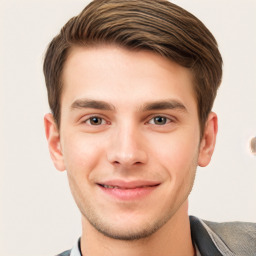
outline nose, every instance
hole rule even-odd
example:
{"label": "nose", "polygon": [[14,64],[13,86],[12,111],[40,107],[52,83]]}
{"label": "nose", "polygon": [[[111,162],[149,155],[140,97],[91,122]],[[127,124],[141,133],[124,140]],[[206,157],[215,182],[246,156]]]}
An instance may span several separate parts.
{"label": "nose", "polygon": [[119,129],[113,134],[109,148],[107,152],[107,157],[109,162],[114,165],[122,167],[127,168],[144,164],[147,162],[148,158],[146,151],[145,142],[143,138],[136,128],[127,125],[124,127]]}

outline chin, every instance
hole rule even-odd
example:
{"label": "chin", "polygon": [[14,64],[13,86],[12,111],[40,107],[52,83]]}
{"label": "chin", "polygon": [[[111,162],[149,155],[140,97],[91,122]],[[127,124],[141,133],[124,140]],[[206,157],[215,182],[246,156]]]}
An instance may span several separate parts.
{"label": "chin", "polygon": [[167,216],[164,218],[160,218],[157,220],[153,221],[154,218],[148,218],[148,220],[145,219],[145,213],[144,215],[136,218],[136,216],[125,218],[125,216],[120,217],[119,220],[113,221],[113,216],[111,216],[112,221],[108,223],[108,219],[100,220],[96,218],[86,218],[89,223],[100,233],[107,237],[118,240],[129,241],[144,239],[149,237],[159,230],[172,216]]}

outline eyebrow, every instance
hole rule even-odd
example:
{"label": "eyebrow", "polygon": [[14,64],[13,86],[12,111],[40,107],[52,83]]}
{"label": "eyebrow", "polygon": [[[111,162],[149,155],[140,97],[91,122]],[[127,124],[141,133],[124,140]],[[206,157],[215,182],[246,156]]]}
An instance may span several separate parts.
{"label": "eyebrow", "polygon": [[[148,111],[157,110],[174,109],[178,109],[184,112],[188,112],[185,106],[180,102],[176,100],[170,99],[166,100],[164,100],[146,103],[142,105],[138,110],[144,112]],[[89,108],[103,110],[115,110],[115,108],[113,105],[103,101],[88,99],[79,99],[75,101],[71,104],[71,109],[78,109]]]}
{"label": "eyebrow", "polygon": [[142,105],[141,110],[144,111],[160,110],[169,109],[178,109],[184,112],[188,112],[185,106],[185,105],[178,101],[176,100],[170,99],[168,100],[158,101],[150,103],[145,103],[147,104]]}
{"label": "eyebrow", "polygon": [[113,105],[106,102],[102,101],[87,99],[79,99],[75,101],[74,101],[71,106],[71,109],[77,109],[90,108],[102,110],[115,110],[115,107]]}

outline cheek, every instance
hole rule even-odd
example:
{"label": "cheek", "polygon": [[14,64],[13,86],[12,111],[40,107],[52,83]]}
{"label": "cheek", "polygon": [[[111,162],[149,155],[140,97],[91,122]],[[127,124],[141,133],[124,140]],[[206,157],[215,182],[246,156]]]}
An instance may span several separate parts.
{"label": "cheek", "polygon": [[197,136],[192,133],[188,134],[189,133],[176,133],[172,134],[167,138],[166,137],[161,140],[162,144],[158,139],[158,146],[154,149],[153,155],[158,158],[158,162],[163,165],[168,172],[170,176],[178,176],[182,178],[182,172],[184,176],[189,171],[192,165],[196,165],[197,155],[198,157],[198,152],[199,136]]}
{"label": "cheek", "polygon": [[101,143],[93,136],[80,133],[82,134],[73,134],[63,139],[62,148],[63,155],[66,168],[68,172],[72,172],[73,174],[78,173],[87,175],[98,163],[103,156],[104,152],[102,142]]}

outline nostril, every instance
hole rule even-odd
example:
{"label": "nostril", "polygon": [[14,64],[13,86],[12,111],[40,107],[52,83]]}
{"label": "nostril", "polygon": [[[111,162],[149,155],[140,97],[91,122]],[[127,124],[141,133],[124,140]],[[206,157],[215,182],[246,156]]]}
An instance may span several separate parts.
{"label": "nostril", "polygon": [[128,167],[136,165],[137,166],[141,165],[146,163],[147,159],[147,156],[145,152],[137,149],[135,149],[133,153],[132,150],[131,150],[127,152],[120,150],[119,151],[115,150],[109,151],[107,154],[107,160],[113,165],[117,167],[118,166],[124,166]]}

